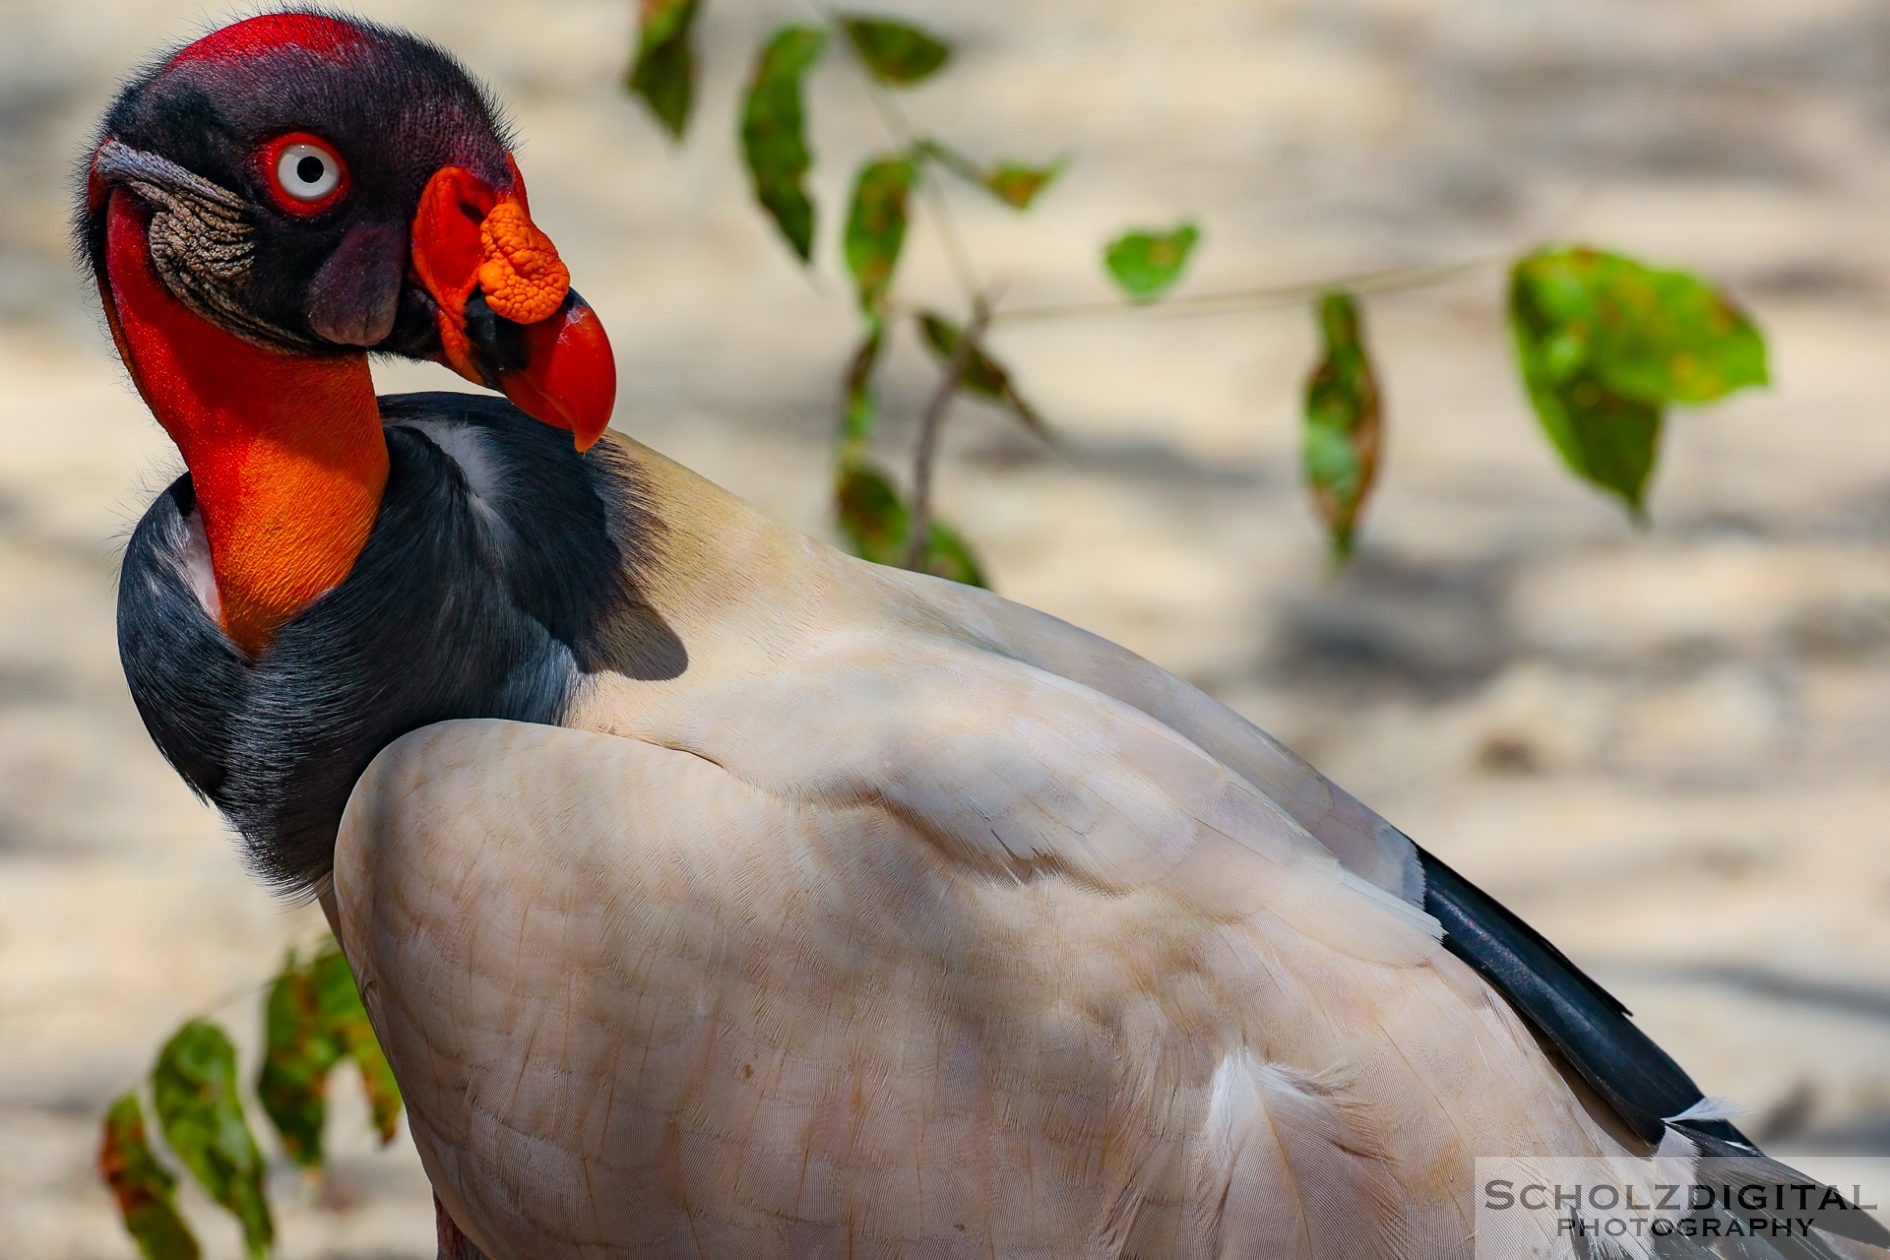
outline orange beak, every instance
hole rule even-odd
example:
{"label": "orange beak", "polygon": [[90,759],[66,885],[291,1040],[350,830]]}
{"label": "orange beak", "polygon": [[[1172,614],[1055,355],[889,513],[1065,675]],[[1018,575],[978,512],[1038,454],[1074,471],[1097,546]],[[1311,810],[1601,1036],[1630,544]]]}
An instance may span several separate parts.
{"label": "orange beak", "polygon": [[[437,170],[424,189],[412,227],[411,258],[415,274],[436,304],[442,361],[471,382],[500,390],[519,408],[540,421],[572,432],[578,450],[591,447],[607,426],[615,399],[615,366],[608,339],[594,311],[570,288],[569,274],[550,239],[530,221],[523,181],[512,163],[513,188],[501,192],[461,167]],[[469,303],[482,306],[469,321]]]}

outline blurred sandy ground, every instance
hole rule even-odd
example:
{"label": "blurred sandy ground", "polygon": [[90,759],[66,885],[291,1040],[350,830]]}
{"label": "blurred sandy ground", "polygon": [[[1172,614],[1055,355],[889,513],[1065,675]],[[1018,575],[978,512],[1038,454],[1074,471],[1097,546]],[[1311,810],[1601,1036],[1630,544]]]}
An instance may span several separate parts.
{"label": "blurred sandy ground", "polygon": [[[1368,307],[1391,401],[1390,458],[1358,565],[1330,583],[1295,480],[1295,399],[1312,344],[1303,309],[1207,320],[1100,321],[1014,329],[998,342],[1069,448],[1048,457],[994,414],[967,407],[952,428],[942,507],[981,544],[1000,589],[1126,642],[1232,701],[1529,917],[1622,995],[1711,1092],[1739,1098],[1780,1150],[1890,1154],[1890,423],[1890,8],[1869,1],[1306,0],[959,1],[882,6],[930,21],[958,43],[957,66],[909,101],[912,113],[979,155],[1076,158],[1068,179],[1027,219],[953,194],[981,266],[1019,303],[1104,297],[1096,247],[1120,226],[1198,213],[1207,230],[1193,285],[1221,288],[1509,251],[1554,228],[1727,280],[1771,334],[1777,388],[1672,421],[1648,534],[1558,472],[1512,381],[1495,272]],[[0,67],[0,1043],[0,1254],[34,1258],[129,1255],[91,1170],[96,1117],[175,1023],[265,976],[284,944],[316,929],[247,882],[215,818],[188,798],[140,730],[115,661],[111,593],[119,540],[175,458],[124,382],[66,254],[67,172],[120,71],[216,14],[198,4],[5,0]],[[809,284],[748,205],[733,151],[733,98],[756,40],[794,4],[710,0],[704,36],[709,83],[691,142],[673,152],[616,87],[629,42],[629,0],[532,5],[415,0],[368,10],[449,43],[512,104],[538,212],[612,330],[626,384],[617,424],[804,527],[822,530],[825,445],[852,317],[824,236],[823,279]],[[282,1222],[283,1255],[431,1255],[424,1188],[409,1153],[370,1154],[359,1109],[341,1100],[341,1161],[321,1204],[294,1207]],[[828,229],[850,161],[885,138],[848,72],[830,66],[813,101]],[[891,373],[888,449],[902,459],[930,370],[909,344]],[[952,297],[935,241],[916,238],[908,262],[918,290]],[[256,1004],[247,995],[218,1009],[249,1037]],[[233,1230],[197,1211],[216,1252],[234,1254]],[[417,368],[387,374],[394,388],[449,380]]]}

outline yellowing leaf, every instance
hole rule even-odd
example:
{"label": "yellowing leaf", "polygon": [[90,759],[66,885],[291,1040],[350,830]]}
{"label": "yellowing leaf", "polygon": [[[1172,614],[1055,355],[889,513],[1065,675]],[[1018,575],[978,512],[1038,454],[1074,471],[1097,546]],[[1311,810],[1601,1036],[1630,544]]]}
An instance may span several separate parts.
{"label": "yellowing leaf", "polygon": [[1062,173],[1066,163],[1059,161],[1046,165],[1033,165],[1007,161],[993,166],[983,166],[952,147],[934,139],[920,140],[917,147],[918,155],[938,162],[957,176],[978,187],[1014,209],[1028,209],[1037,196]]}
{"label": "yellowing leaf", "polygon": [[856,179],[844,239],[844,258],[853,276],[861,308],[876,318],[883,309],[886,295],[901,253],[908,226],[908,199],[917,172],[913,162],[903,157],[875,159],[862,167]]}
{"label": "yellowing leaf", "polygon": [[1323,351],[1306,384],[1302,468],[1317,514],[1326,527],[1336,562],[1345,560],[1351,553],[1357,522],[1373,482],[1381,454],[1384,429],[1380,389],[1363,340],[1361,320],[1356,303],[1348,294],[1328,293],[1317,309]]}
{"label": "yellowing leaf", "polygon": [[1062,165],[1036,166],[1014,163],[1002,163],[985,171],[981,181],[984,187],[1000,200],[1020,211],[1029,208],[1037,196],[1062,173]]}
{"label": "yellowing leaf", "polygon": [[1140,230],[1130,232],[1118,238],[1107,247],[1104,260],[1107,270],[1132,300],[1142,302],[1155,300],[1178,280],[1200,236],[1199,228],[1189,221],[1166,231]]}
{"label": "yellowing leaf", "polygon": [[240,1222],[250,1256],[265,1256],[273,1239],[273,1224],[264,1190],[264,1159],[248,1126],[238,1092],[235,1051],[226,1034],[215,1024],[200,1019],[187,1022],[162,1048],[152,1072],[153,1101],[165,1142],[212,1199],[230,1211]]}
{"label": "yellowing leaf", "polygon": [[814,230],[814,206],[803,185],[812,157],[805,139],[804,78],[826,49],[827,33],[815,27],[790,26],[778,30],[764,46],[753,69],[743,107],[741,133],[744,156],[757,201],[776,224],[795,254],[804,261],[810,259]]}
{"label": "yellowing leaf", "polygon": [[840,21],[847,38],[871,74],[881,82],[893,86],[908,86],[923,81],[941,68],[949,58],[950,50],[947,45],[915,26],[895,21],[855,15],[843,15]]}
{"label": "yellowing leaf", "polygon": [[175,1207],[175,1177],[157,1160],[148,1139],[142,1110],[135,1095],[126,1094],[114,1101],[104,1120],[98,1159],[99,1170],[113,1194],[123,1222],[145,1260],[197,1260],[201,1252],[197,1241]]}
{"label": "yellowing leaf", "polygon": [[[979,346],[973,346],[966,360],[958,383],[968,392],[998,403],[1008,409],[1027,429],[1046,442],[1054,440],[1054,435],[1040,414],[1018,391],[1009,371]],[[957,355],[963,338],[963,331],[958,325],[936,313],[927,311],[920,316],[921,329],[926,343],[942,364],[949,365]]]}
{"label": "yellowing leaf", "polygon": [[1613,253],[1581,247],[1545,249],[1517,261],[1510,276],[1510,319],[1523,381],[1542,428],[1572,472],[1619,497],[1637,520],[1644,517],[1646,487],[1654,468],[1666,404],[1701,404],[1767,380],[1765,345],[1758,329],[1731,301],[1705,282],[1684,272],[1657,269]]}
{"label": "yellowing leaf", "polygon": [[686,126],[692,103],[696,68],[690,32],[699,8],[698,0],[641,0],[639,19],[639,45],[628,75],[628,88],[644,100],[650,111],[674,138],[680,138]]}
{"label": "yellowing leaf", "polygon": [[337,946],[331,942],[309,964],[310,979],[325,1028],[345,1055],[354,1062],[361,1074],[376,1131],[383,1146],[396,1135],[402,1100],[390,1066],[373,1031],[349,965]]}
{"label": "yellowing leaf", "polygon": [[327,1077],[344,1052],[322,1015],[311,976],[291,955],[274,979],[264,1003],[264,1055],[256,1086],[258,1101],[275,1127],[287,1155],[303,1168],[320,1168],[324,1162],[323,1132],[326,1115]]}
{"label": "yellowing leaf", "polygon": [[876,400],[873,390],[872,377],[885,343],[885,324],[876,319],[869,322],[867,331],[849,359],[843,382],[844,406],[837,442],[839,462],[842,466],[855,462],[863,455],[877,420]]}
{"label": "yellowing leaf", "polygon": [[1683,271],[1660,269],[1591,247],[1544,249],[1517,262],[1512,283],[1524,295],[1532,319],[1566,342],[1556,350],[1567,357],[1561,368],[1573,376],[1578,366],[1589,371],[1608,389],[1647,403],[1699,404],[1714,401],[1739,388],[1764,384],[1768,378],[1764,340],[1756,326],[1727,296],[1703,280]]}

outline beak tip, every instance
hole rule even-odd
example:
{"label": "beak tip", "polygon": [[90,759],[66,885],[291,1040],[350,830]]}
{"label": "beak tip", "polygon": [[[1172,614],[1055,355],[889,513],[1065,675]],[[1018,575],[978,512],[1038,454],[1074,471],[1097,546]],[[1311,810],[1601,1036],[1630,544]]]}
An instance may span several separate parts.
{"label": "beak tip", "polygon": [[538,420],[571,433],[576,450],[587,451],[607,429],[614,407],[616,392],[615,362],[609,343],[595,312],[573,293],[560,314],[522,329],[526,352],[524,367],[499,372],[498,386],[515,405]]}

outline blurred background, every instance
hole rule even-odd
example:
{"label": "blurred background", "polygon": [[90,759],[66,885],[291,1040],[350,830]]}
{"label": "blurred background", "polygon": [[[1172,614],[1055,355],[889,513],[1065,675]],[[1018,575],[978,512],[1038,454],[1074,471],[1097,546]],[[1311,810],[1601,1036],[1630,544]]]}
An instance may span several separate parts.
{"label": "blurred background", "polygon": [[[1199,0],[1159,7],[1140,0],[861,0],[928,25],[957,46],[952,68],[904,99],[910,115],[979,156],[1075,161],[1028,217],[954,191],[955,217],[981,270],[1016,304],[1108,298],[1098,248],[1123,227],[1195,215],[1205,230],[1184,294],[1519,252],[1556,235],[1699,271],[1729,287],[1769,334],[1775,385],[1670,421],[1646,532],[1560,470],[1515,381],[1497,264],[1434,288],[1369,300],[1365,316],[1388,398],[1388,452],[1356,564],[1333,579],[1296,474],[1299,393],[1315,347],[1305,307],[1210,318],[1103,318],[999,329],[992,343],[1065,440],[1051,453],[996,412],[962,404],[947,436],[938,507],[977,543],[996,589],[1121,641],[1228,700],[1519,911],[1622,997],[1707,1088],[1749,1107],[1747,1127],[1784,1155],[1890,1155],[1890,364],[1890,16],[1878,0],[1588,0]],[[178,461],[126,382],[68,252],[69,172],[121,73],[220,18],[199,2],[0,0],[0,796],[0,1254],[38,1259],[131,1255],[93,1168],[99,1115],[181,1018],[211,1010],[254,1041],[257,985],[319,916],[276,904],[241,871],[219,819],[191,799],[142,733],[117,665],[112,608],[120,540]],[[690,138],[673,148],[620,86],[633,42],[631,0],[407,0],[359,8],[448,44],[511,105],[537,213],[611,331],[624,381],[615,424],[801,527],[825,533],[830,436],[855,317],[833,240],[851,168],[887,139],[855,76],[830,66],[812,89],[821,266],[803,274],[749,202],[735,142],[735,103],[757,42],[807,9],[781,0],[709,0],[697,34],[706,76]],[[431,1256],[432,1216],[410,1151],[373,1152],[363,1107],[337,1101],[336,1168],[318,1191],[285,1183],[284,1256]],[[906,343],[886,372],[881,456],[902,467],[935,367]],[[949,303],[955,293],[936,240],[920,227],[902,264],[905,289]],[[235,1226],[184,1197],[213,1254],[235,1254]],[[442,369],[384,373],[383,388],[453,387]]]}

